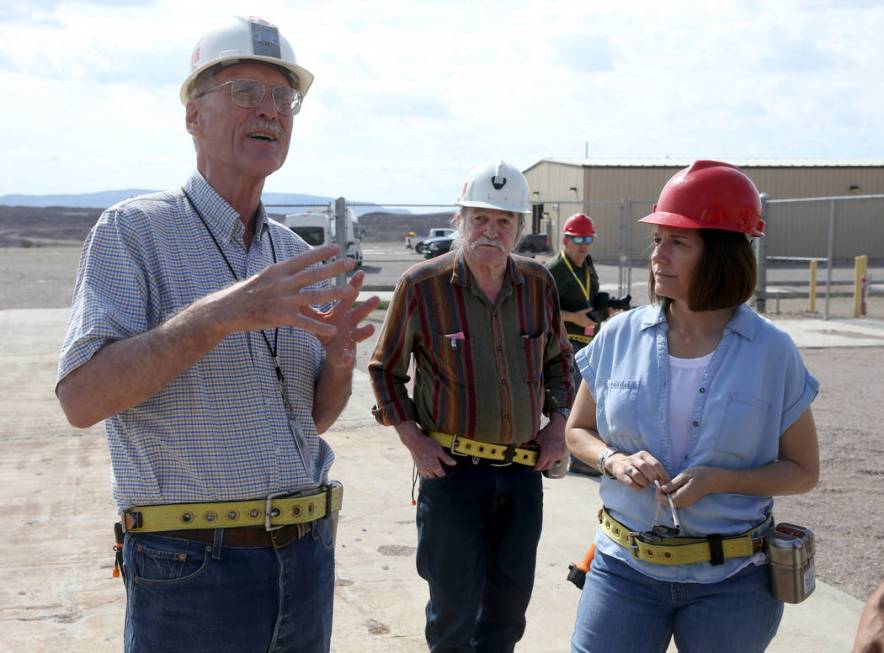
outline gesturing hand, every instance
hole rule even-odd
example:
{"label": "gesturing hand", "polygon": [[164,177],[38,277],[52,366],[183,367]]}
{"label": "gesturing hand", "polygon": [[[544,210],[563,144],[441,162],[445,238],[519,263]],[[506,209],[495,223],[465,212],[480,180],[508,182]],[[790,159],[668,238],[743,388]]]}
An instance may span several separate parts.
{"label": "gesturing hand", "polygon": [[301,314],[313,321],[335,327],[334,335],[329,336],[320,334],[316,334],[326,349],[326,364],[335,367],[351,367],[355,362],[355,354],[356,344],[370,337],[374,331],[373,324],[359,325],[370,313],[378,307],[380,301],[378,297],[374,296],[354,307],[354,303],[364,282],[364,273],[358,270],[345,287],[348,291],[331,310],[324,312],[317,311],[309,306],[300,308]]}
{"label": "gesturing hand", "polygon": [[255,276],[235,284],[211,296],[216,318],[213,322],[227,334],[235,332],[274,328],[278,326],[291,326],[309,331],[321,338],[332,338],[336,332],[336,323],[319,318],[316,311],[301,309],[349,298],[350,305],[355,298],[355,291],[348,285],[338,288],[309,289],[309,286],[351,270],[356,263],[346,257],[327,264],[318,264],[341,253],[338,245],[325,245],[269,266]]}

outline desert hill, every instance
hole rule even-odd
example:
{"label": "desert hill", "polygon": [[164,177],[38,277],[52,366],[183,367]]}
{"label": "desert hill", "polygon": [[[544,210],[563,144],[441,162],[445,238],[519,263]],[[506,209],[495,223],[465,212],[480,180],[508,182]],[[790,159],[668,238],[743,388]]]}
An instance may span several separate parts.
{"label": "desert hill", "polygon": [[[0,206],[0,247],[35,247],[53,245],[66,245],[79,246],[102,212],[99,208]],[[402,240],[405,232],[414,231],[419,235],[425,235],[431,227],[448,227],[453,214],[448,212],[424,214],[407,214],[376,211],[364,214],[359,219],[359,224],[364,233],[364,240],[377,242]],[[282,216],[270,214],[277,219]]]}

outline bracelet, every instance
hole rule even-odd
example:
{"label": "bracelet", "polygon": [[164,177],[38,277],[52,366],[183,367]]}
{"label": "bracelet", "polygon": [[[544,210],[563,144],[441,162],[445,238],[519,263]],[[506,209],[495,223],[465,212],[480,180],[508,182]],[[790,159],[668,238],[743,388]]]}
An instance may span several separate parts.
{"label": "bracelet", "polygon": [[608,446],[597,458],[596,465],[601,474],[613,479],[616,478],[614,475],[606,470],[606,461],[613,455],[620,452]]}

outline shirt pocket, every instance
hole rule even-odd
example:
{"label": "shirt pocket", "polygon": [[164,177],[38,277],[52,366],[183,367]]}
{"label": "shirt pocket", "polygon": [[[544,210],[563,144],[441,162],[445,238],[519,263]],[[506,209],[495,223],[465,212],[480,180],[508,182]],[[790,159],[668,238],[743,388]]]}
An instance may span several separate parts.
{"label": "shirt pocket", "polygon": [[729,394],[722,423],[715,441],[714,454],[726,457],[719,461],[726,464],[728,458],[732,462],[738,461],[743,465],[751,464],[762,452],[765,435],[765,425],[770,404],[765,400],[743,393],[734,392]]}
{"label": "shirt pocket", "polygon": [[522,334],[521,337],[522,350],[520,360],[523,378],[526,382],[533,383],[542,378],[543,366],[543,358],[546,340],[543,334],[536,336]]}
{"label": "shirt pocket", "polygon": [[470,386],[474,384],[473,375],[470,371],[471,359],[469,349],[470,341],[467,337],[457,338],[447,337],[441,333],[434,337],[432,344],[434,361],[440,373],[441,381],[458,386]]}
{"label": "shirt pocket", "polygon": [[638,394],[640,385],[638,381],[607,380],[605,384],[597,406],[597,414],[600,422],[599,426],[604,426],[607,432],[603,433],[607,443],[631,453],[641,448],[637,414],[638,406]]}

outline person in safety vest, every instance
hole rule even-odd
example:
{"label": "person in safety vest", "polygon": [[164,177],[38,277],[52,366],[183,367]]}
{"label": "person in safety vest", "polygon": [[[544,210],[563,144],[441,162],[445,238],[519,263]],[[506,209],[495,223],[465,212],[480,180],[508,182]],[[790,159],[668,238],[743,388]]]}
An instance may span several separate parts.
{"label": "person in safety vest", "polygon": [[[517,168],[500,161],[476,167],[469,175],[457,203],[455,242],[450,252],[411,267],[399,281],[368,369],[376,398],[374,413],[380,423],[393,426],[412,456],[420,482],[416,516],[418,532],[417,569],[429,585],[425,635],[431,651],[512,651],[525,630],[525,613],[533,587],[536,553],[542,522],[542,474],[565,455],[563,428],[572,398],[572,351],[563,330],[554,281],[544,265],[512,253],[530,209],[527,180]],[[413,394],[407,392],[412,358],[416,367]],[[549,423],[541,429],[541,414],[549,416]]]}
{"label": "person in safety vest", "polygon": [[[579,213],[569,217],[562,226],[561,251],[546,264],[556,283],[561,311],[569,340],[575,353],[588,344],[592,339],[598,325],[590,315],[599,291],[599,279],[590,254],[590,247],[596,235],[596,231],[592,219],[585,214]],[[599,475],[594,466],[586,464],[575,458],[571,458],[570,470],[592,476]],[[578,368],[573,366],[574,388],[579,385],[581,379]]]}
{"label": "person in safety vest", "polygon": [[286,160],[294,121],[314,76],[298,64],[290,44],[271,23],[254,17],[234,19],[204,34],[193,51],[191,69],[180,90],[186,126],[196,148],[196,171],[177,189],[124,201],[104,212],[86,240],[82,254],[71,316],[61,353],[56,392],[70,424],[84,428],[105,419],[113,473],[113,494],[121,514],[119,561],[127,591],[125,651],[329,651],[334,583],[333,523],[342,502],[342,486],[327,477],[334,454],[320,435],[336,420],[348,400],[357,343],[371,335],[372,326],[359,324],[379,300],[352,307],[363,277],[357,272],[349,284],[333,289],[327,280],[354,268],[349,258],[321,265],[341,252],[335,245],[312,249],[289,229],[269,219],[261,202],[264,180]]}
{"label": "person in safety vest", "polygon": [[772,593],[765,541],[772,527],[773,496],[808,492],[818,482],[819,464],[816,432],[810,406],[819,388],[788,335],[745,305],[755,286],[756,269],[750,239],[764,236],[760,197],[748,175],[731,164],[698,160],[669,180],[650,214],[640,221],[654,226],[650,273],[651,305],[615,316],[575,358],[583,379],[565,431],[571,453],[603,473],[600,490],[604,505],[595,539],[595,552],[580,600],[571,645],[574,652],[663,651],[673,636],[678,650],[729,652],[763,651],[776,634],[784,606]]}

